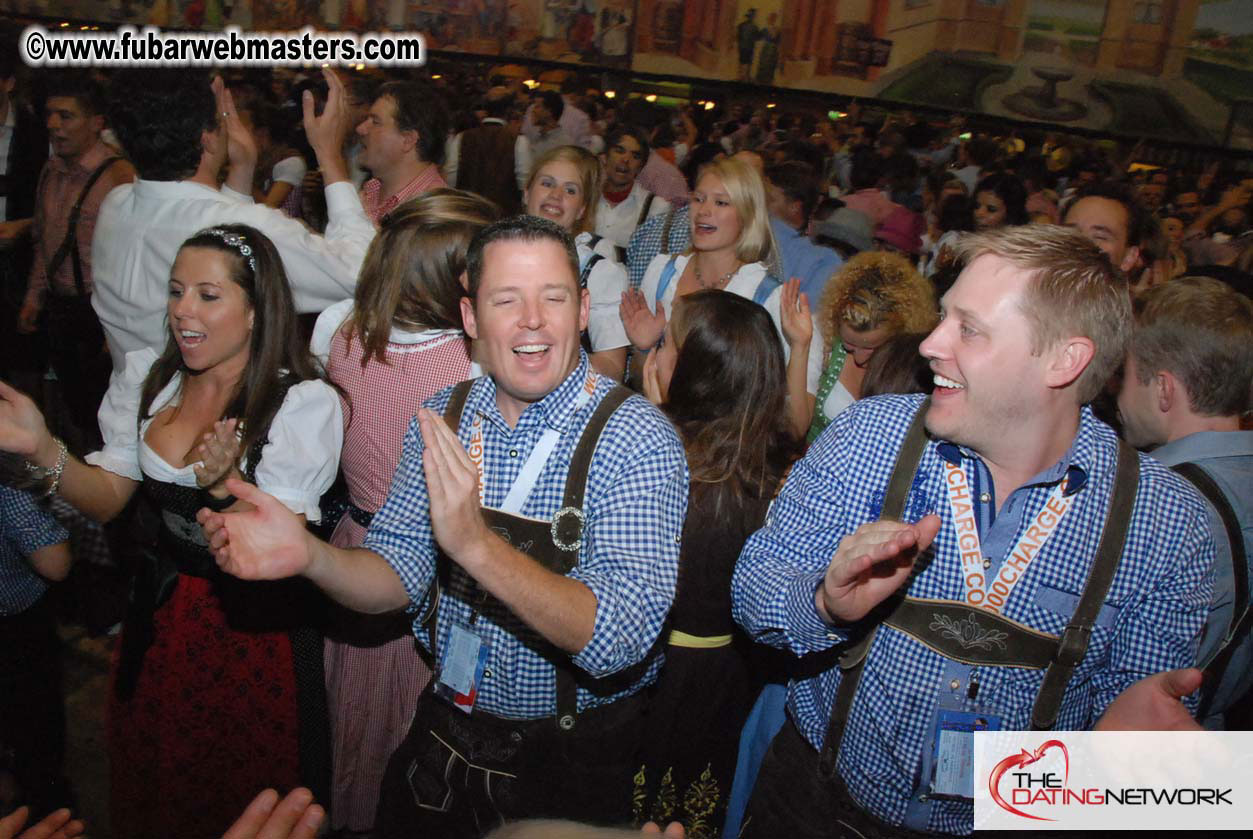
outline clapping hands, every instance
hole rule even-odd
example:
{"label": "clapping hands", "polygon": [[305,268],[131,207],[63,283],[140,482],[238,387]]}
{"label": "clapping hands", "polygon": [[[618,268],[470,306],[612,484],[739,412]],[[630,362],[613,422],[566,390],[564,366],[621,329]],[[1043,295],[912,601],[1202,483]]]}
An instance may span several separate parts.
{"label": "clapping hands", "polygon": [[231,477],[238,479],[241,477],[238,468],[241,445],[238,419],[233,419],[215,421],[213,430],[204,434],[203,440],[196,450],[199,462],[193,466],[198,486],[208,491],[213,497],[221,499],[229,495],[224,485],[226,478]]}

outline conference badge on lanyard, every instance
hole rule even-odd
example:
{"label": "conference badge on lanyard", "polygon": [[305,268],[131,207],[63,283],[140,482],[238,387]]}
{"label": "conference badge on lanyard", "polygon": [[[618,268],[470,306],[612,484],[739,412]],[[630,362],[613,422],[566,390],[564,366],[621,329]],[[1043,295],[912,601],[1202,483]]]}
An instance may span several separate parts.
{"label": "conference badge on lanyard", "polygon": [[477,698],[477,688],[481,684],[488,660],[489,646],[474,629],[455,624],[451,628],[448,645],[441,652],[435,689],[434,693],[468,715],[472,710]]}

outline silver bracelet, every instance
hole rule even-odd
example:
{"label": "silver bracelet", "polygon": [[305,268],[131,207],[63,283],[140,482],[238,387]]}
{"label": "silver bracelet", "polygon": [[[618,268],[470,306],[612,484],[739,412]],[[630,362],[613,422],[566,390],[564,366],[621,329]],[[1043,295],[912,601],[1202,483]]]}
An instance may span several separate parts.
{"label": "silver bracelet", "polygon": [[28,461],[24,465],[28,473],[37,481],[52,480],[45,492],[43,497],[50,497],[57,494],[62,475],[68,459],[68,450],[64,441],[59,438],[53,438],[58,447],[58,456],[55,465],[51,467],[40,467]]}

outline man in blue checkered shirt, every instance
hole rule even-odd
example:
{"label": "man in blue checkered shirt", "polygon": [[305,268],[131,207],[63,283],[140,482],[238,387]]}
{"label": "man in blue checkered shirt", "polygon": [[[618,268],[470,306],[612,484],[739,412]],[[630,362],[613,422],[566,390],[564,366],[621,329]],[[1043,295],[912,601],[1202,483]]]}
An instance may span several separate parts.
{"label": "man in blue checkered shirt", "polygon": [[[577,262],[570,238],[549,221],[520,216],[497,223],[476,235],[467,257],[469,297],[462,300],[462,316],[488,376],[435,396],[411,423],[388,499],[372,520],[362,549],[340,550],[315,539],[268,497],[245,484],[231,484],[232,491],[260,508],[255,514],[201,514],[207,535],[224,570],[247,579],[305,575],[342,604],[367,613],[410,608],[418,641],[430,648],[424,616],[434,610],[435,695],[422,697],[409,736],[388,765],[376,828],[378,836],[476,837],[505,818],[544,816],[607,823],[630,821],[634,758],[642,719],[640,693],[661,667],[657,640],[673,598],[689,477],[681,442],[666,418],[643,398],[633,395],[608,412],[626,393],[592,370],[578,340],[588,318],[588,295],[579,292]],[[584,431],[605,422],[581,474],[576,474]],[[461,411],[445,411],[452,400],[464,400]]]}
{"label": "man in blue checkered shirt", "polygon": [[[934,371],[935,389],[925,415],[927,439],[899,521],[880,520],[890,473],[923,397],[889,396],[859,402],[837,418],[793,470],[765,525],[744,547],[733,581],[733,615],[754,638],[827,663],[789,685],[787,721],[765,757],[748,810],[746,837],[835,837],[849,824],[865,837],[971,832],[973,784],[969,766],[974,729],[1028,729],[1047,666],[989,666],[985,652],[999,645],[1017,656],[1031,638],[1057,638],[1070,623],[1094,562],[1113,492],[1119,440],[1087,407],[1122,359],[1131,323],[1127,287],[1095,246],[1075,232],[1033,225],[969,237],[962,245],[968,266],[941,303],[942,322],[920,347]],[[1193,664],[1210,597],[1214,544],[1201,498],[1177,476],[1141,455],[1134,508],[1112,583],[1096,611],[1090,641],[1056,705],[1055,729],[1089,729],[1116,696],[1141,677]],[[874,609],[895,605],[898,588],[928,617],[908,627]],[[819,656],[858,645],[866,636],[872,639],[860,669]],[[938,600],[957,606],[961,621],[932,613]],[[970,653],[942,654],[944,635]],[[854,671],[860,678],[851,696],[838,688]],[[838,695],[848,704],[832,719]]]}

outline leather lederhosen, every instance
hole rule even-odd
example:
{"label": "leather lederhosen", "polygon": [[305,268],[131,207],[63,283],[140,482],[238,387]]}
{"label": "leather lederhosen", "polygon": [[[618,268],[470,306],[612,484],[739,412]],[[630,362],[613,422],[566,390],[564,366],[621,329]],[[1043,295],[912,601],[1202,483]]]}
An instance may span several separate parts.
{"label": "leather lederhosen", "polygon": [[[819,772],[842,784],[836,769],[838,753],[865,662],[879,622],[907,634],[946,658],[976,666],[1011,667],[1045,670],[1045,677],[1036,697],[1031,717],[1032,730],[1048,730],[1054,725],[1063,695],[1075,668],[1084,658],[1095,620],[1118,567],[1138,485],[1139,467],[1136,452],[1120,441],[1112,497],[1097,553],[1076,609],[1060,639],[986,610],[955,601],[915,598],[900,593],[886,600],[877,611],[882,617],[869,632],[843,652],[839,661],[842,675],[819,759]],[[923,424],[929,400],[922,403],[907,433],[886,492],[881,519],[900,519],[919,463],[928,442]]]}

